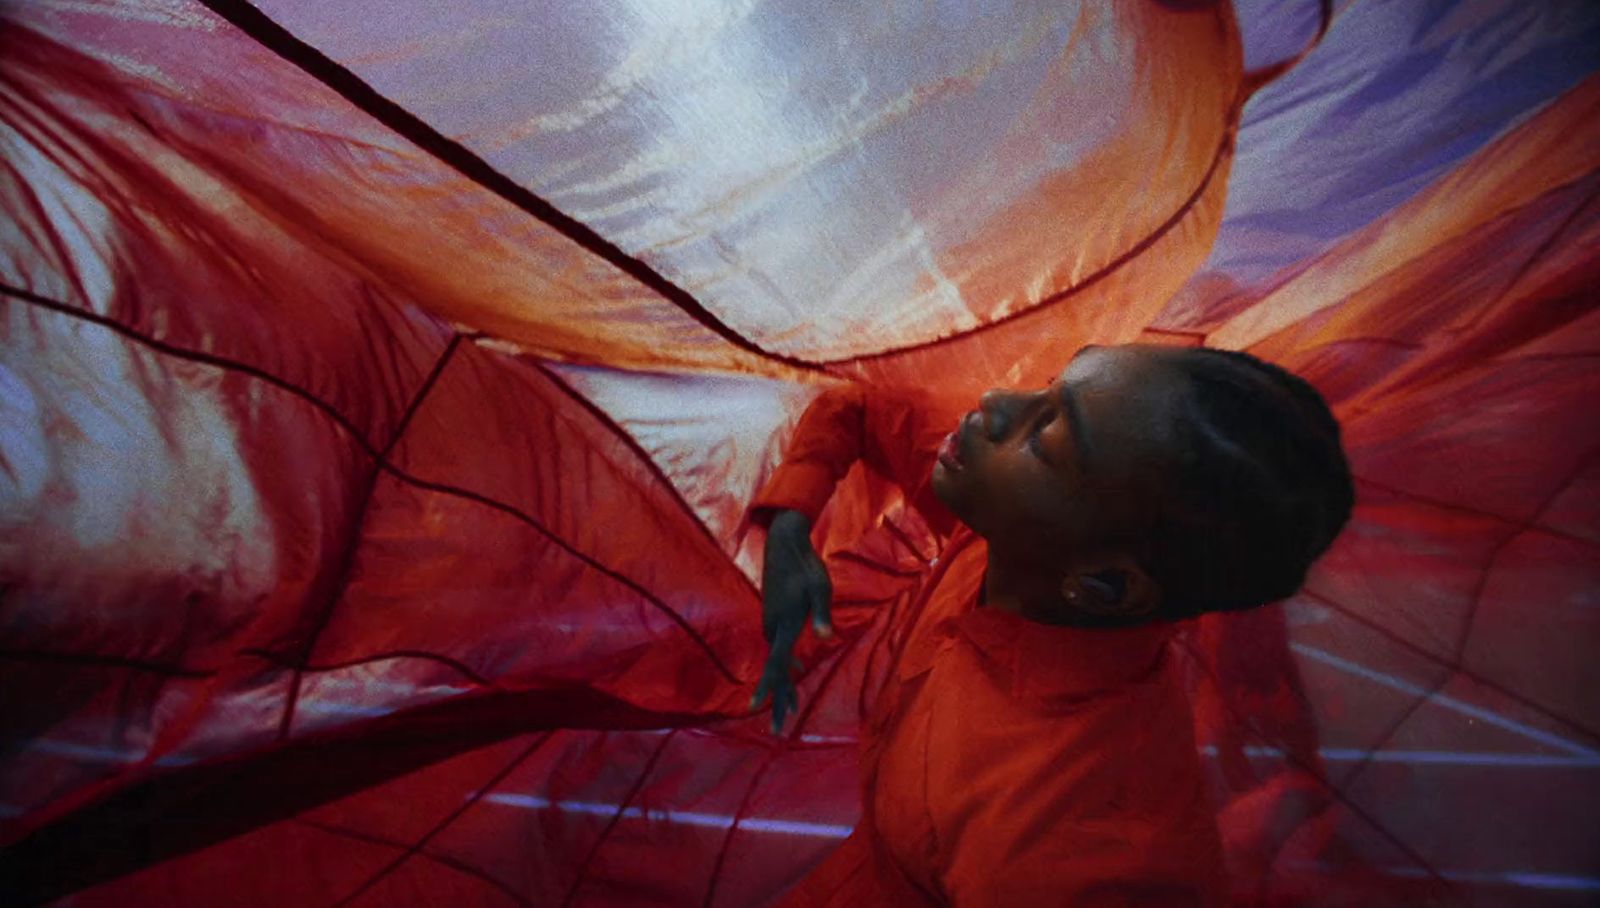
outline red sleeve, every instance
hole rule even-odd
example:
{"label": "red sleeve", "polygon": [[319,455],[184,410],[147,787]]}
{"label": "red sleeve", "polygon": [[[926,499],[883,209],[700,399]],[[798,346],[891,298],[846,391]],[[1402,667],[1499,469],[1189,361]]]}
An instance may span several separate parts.
{"label": "red sleeve", "polygon": [[911,396],[871,391],[857,384],[828,388],[814,400],[802,416],[785,451],[783,461],[751,504],[751,519],[764,527],[777,509],[794,509],[815,521],[833,493],[834,487],[857,461],[902,487],[911,502],[930,516],[944,514],[928,486],[939,442],[950,428],[927,402]]}

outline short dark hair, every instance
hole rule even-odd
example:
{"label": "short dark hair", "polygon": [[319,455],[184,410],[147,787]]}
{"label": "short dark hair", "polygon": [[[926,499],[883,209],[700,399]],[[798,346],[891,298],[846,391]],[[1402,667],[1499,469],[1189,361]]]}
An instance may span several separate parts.
{"label": "short dark hair", "polygon": [[1241,352],[1200,348],[1184,350],[1172,360],[1191,383],[1178,430],[1180,441],[1173,466],[1174,486],[1160,508],[1161,517],[1139,560],[1163,591],[1162,615],[1175,620],[1207,612],[1250,608],[1289,596],[1300,587],[1311,564],[1328,548],[1351,514],[1354,493],[1339,426],[1322,396],[1308,382],[1276,365]]}

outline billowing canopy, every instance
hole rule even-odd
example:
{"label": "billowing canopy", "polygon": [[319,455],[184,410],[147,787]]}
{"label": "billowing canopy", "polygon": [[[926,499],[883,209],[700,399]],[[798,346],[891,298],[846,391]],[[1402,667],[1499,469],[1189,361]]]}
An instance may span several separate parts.
{"label": "billowing canopy", "polygon": [[1584,3],[1187,2],[912,4],[612,1],[591,3],[172,0],[37,0],[0,7],[0,875],[28,904],[119,905],[768,905],[848,834],[857,814],[855,735],[934,550],[928,528],[881,479],[852,475],[818,526],[836,586],[836,639],[804,642],[800,718],[779,738],[746,705],[761,665],[757,544],[743,511],[805,404],[826,382],[853,381],[968,400],[986,386],[1041,383],[1081,344],[1139,340],[1248,350],[1307,376],[1341,418],[1359,490],[1354,520],[1298,596],[1255,613],[1196,621],[1181,636],[1239,903],[1589,905],[1600,890],[1600,419],[1600,254],[1600,8]]}

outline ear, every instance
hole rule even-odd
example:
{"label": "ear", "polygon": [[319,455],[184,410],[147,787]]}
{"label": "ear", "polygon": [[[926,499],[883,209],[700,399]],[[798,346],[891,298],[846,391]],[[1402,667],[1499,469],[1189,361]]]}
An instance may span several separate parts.
{"label": "ear", "polygon": [[1130,555],[1112,555],[1076,567],[1062,580],[1061,593],[1069,608],[1083,615],[1108,619],[1144,619],[1155,614],[1161,603],[1161,591],[1158,585]]}

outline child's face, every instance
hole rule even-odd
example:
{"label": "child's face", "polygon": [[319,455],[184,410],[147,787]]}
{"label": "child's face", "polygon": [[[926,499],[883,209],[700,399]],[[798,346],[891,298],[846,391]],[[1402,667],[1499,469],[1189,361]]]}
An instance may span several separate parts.
{"label": "child's face", "polygon": [[1119,542],[1138,537],[1153,520],[1169,470],[1176,422],[1189,381],[1168,362],[1173,351],[1155,346],[1084,347],[1049,387],[1033,391],[990,390],[947,439],[931,479],[934,493],[959,517],[996,547],[1023,557],[1036,554],[1046,562],[1058,562],[1065,552],[1119,547]]}

